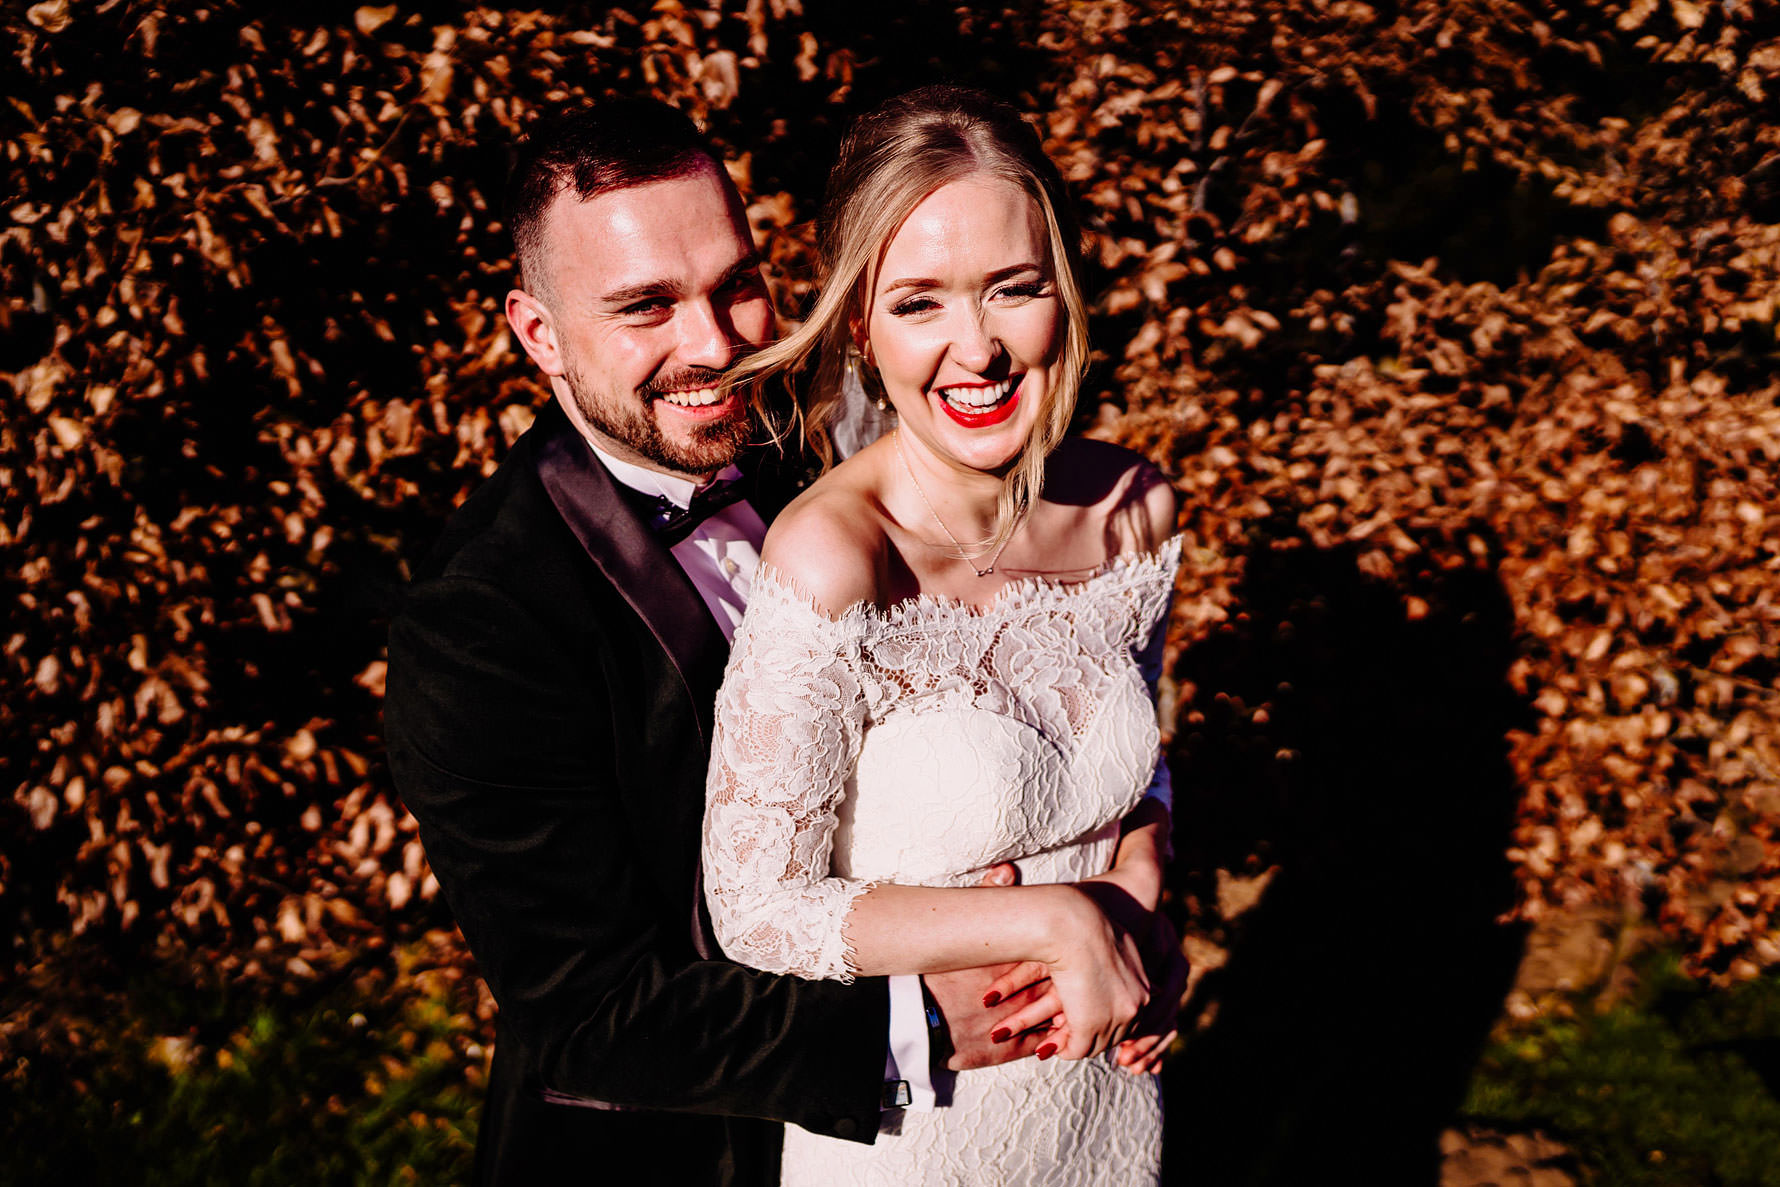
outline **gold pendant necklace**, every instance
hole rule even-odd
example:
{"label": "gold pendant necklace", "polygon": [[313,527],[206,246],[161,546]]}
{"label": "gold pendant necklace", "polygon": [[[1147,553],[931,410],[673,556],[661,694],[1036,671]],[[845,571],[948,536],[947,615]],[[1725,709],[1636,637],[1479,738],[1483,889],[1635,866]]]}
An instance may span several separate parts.
{"label": "gold pendant necklace", "polygon": [[[1011,541],[1013,530],[1009,532],[991,558],[987,568],[978,568],[970,553],[945,524],[916,477],[900,443],[900,425],[892,431],[893,444],[904,469],[918,495],[934,521],[956,550],[960,558],[980,577],[985,577],[993,574],[1001,556]],[[1019,518],[1023,517],[1024,511],[1023,507],[1016,517],[1016,531]]]}

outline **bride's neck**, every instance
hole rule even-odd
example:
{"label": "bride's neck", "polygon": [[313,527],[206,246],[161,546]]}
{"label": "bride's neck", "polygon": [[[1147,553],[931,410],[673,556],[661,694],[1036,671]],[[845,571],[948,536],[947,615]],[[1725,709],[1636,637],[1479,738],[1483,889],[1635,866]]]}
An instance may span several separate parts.
{"label": "bride's neck", "polygon": [[967,545],[990,537],[997,529],[1001,495],[1007,485],[1005,476],[948,464],[902,442],[894,442],[903,447],[905,467],[899,464],[897,477],[907,483],[912,478],[910,494],[919,521],[931,524],[931,515],[937,514],[947,529]]}

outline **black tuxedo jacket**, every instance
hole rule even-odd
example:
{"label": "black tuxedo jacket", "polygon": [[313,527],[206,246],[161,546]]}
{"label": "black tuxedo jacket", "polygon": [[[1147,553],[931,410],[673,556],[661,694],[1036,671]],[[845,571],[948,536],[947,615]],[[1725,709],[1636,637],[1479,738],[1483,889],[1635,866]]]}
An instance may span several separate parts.
{"label": "black tuxedo jacket", "polygon": [[[443,891],[502,1012],[477,1157],[477,1180],[485,1185],[629,1182],[750,1184],[776,1182],[780,1122],[867,1142],[876,1136],[889,1008],[884,981],[810,982],[764,974],[724,960],[711,937],[697,871],[712,709],[728,646],[690,580],[618,495],[615,484],[556,405],[549,405],[495,474],[452,516],[443,539],[416,577],[391,628],[385,713],[390,767]],[[770,515],[774,500],[756,489],[757,507]]]}

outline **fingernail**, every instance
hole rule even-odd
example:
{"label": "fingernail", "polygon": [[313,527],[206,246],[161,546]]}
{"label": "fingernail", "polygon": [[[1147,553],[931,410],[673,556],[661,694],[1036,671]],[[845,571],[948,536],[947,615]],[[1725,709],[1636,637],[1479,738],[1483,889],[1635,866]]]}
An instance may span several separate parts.
{"label": "fingernail", "polygon": [[1038,1059],[1043,1060],[1049,1059],[1057,1052],[1058,1048],[1056,1044],[1052,1043],[1046,1043],[1038,1048],[1036,1055]]}
{"label": "fingernail", "polygon": [[992,1007],[1001,1001],[1001,994],[997,991],[988,991],[983,998],[983,1003],[984,1007]]}
{"label": "fingernail", "polygon": [[1011,1037],[1011,1029],[1006,1027],[995,1028],[990,1037],[993,1043],[1000,1043],[1005,1041]]}

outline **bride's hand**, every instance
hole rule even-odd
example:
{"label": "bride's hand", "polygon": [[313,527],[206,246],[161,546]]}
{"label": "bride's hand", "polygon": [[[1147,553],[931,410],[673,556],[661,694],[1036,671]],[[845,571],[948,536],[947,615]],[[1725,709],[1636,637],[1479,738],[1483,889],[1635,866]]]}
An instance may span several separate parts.
{"label": "bride's hand", "polygon": [[[1039,1031],[1061,1031],[1065,1022],[1062,999],[1049,977],[1048,968],[1039,962],[1022,962],[997,981],[996,985],[1007,984],[1015,986],[994,999],[1012,1003],[1016,994],[1025,994],[1025,1003],[996,1020],[991,1031],[991,1042],[1000,1044]],[[1046,1033],[1035,1052],[1041,1059],[1055,1055],[1059,1046],[1057,1035]]]}
{"label": "bride's hand", "polygon": [[[1063,1015],[1062,1025],[1039,1051],[1041,1059],[1052,1053],[1073,1060],[1099,1054],[1126,1035],[1148,1000],[1149,985],[1140,949],[1129,934],[1109,920],[1092,898],[1075,887],[1059,887],[1056,904],[1058,919],[1051,932],[1056,946],[1044,955],[1056,1000],[1050,1016]],[[1047,1020],[1039,1011],[1050,1006],[1048,993],[1016,1017],[1026,1030]]]}
{"label": "bride's hand", "polygon": [[1003,1001],[1011,999],[1023,990],[1049,978],[1048,967],[1041,962],[1028,960],[1014,964],[993,980],[985,992],[983,1002],[984,1008],[991,1008]]}

